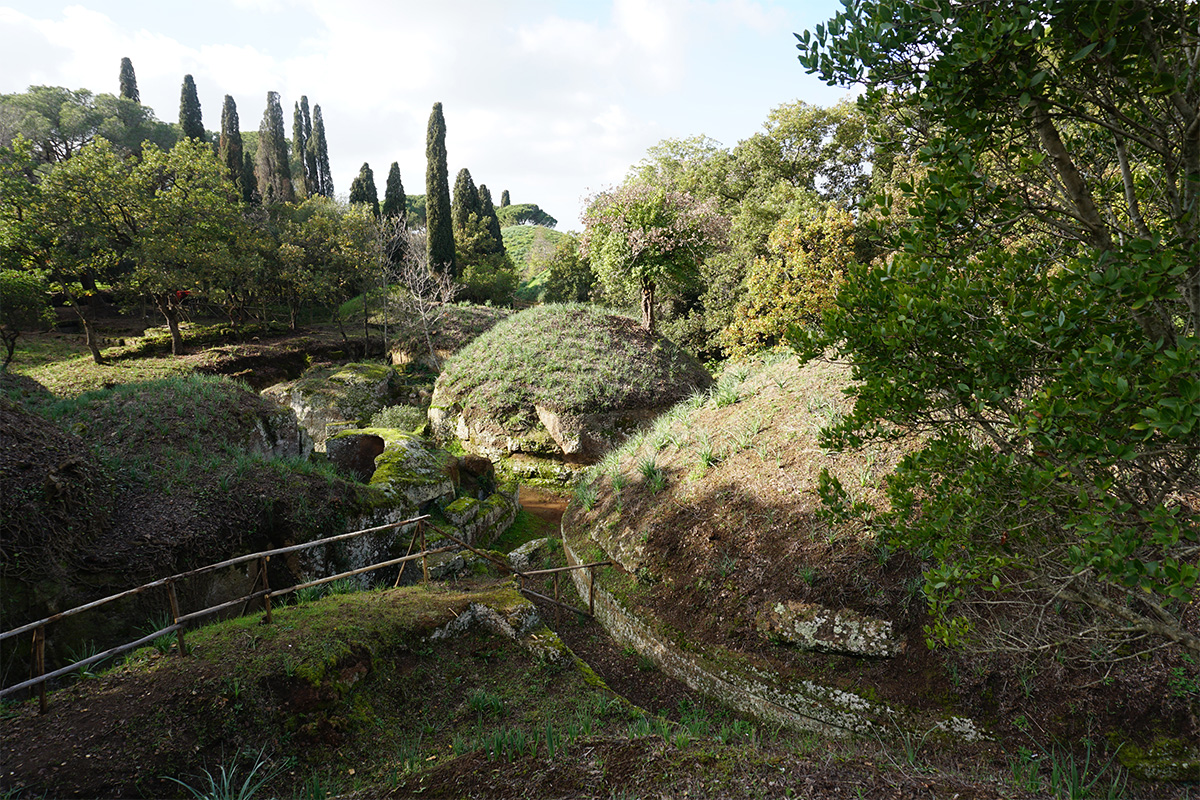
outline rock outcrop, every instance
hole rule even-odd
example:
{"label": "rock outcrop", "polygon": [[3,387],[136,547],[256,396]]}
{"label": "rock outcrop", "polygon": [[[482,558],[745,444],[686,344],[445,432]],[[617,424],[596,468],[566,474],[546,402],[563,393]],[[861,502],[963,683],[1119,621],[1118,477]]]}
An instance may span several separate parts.
{"label": "rock outcrop", "polygon": [[372,416],[385,407],[402,403],[405,398],[396,372],[392,367],[366,363],[353,363],[337,366],[319,366],[311,368],[298,380],[275,385],[263,390],[262,394],[292,409],[301,426],[307,431],[317,451],[324,451],[330,435],[340,429],[368,424]]}

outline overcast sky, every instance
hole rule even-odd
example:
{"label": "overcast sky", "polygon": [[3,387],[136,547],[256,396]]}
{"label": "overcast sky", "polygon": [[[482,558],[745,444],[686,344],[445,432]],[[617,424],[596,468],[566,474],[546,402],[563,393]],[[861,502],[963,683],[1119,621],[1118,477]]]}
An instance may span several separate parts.
{"label": "overcast sky", "polygon": [[797,99],[828,106],[846,95],[845,90],[827,87],[799,67],[793,35],[828,19],[841,7],[838,0],[392,0],[209,0],[199,3],[88,0],[74,5],[53,0],[0,0],[0,93],[20,92],[40,83],[117,94],[121,57],[133,60],[141,98],[164,121],[177,122],[181,81],[186,73],[195,78],[206,128],[218,131],[224,94],[235,97],[242,130],[257,130],[269,91],[280,92],[290,135],[292,105],[303,95],[323,109],[335,188],[343,196],[364,160],[372,166],[381,196],[391,162],[398,161],[407,193],[424,194],[425,134],[432,103],[443,103],[451,179],[464,166],[498,198],[508,188],[514,203],[532,202],[559,219],[559,230],[575,229],[585,196],[617,183],[653,144],[665,138],[705,134],[730,147],[760,129],[770,109]]}

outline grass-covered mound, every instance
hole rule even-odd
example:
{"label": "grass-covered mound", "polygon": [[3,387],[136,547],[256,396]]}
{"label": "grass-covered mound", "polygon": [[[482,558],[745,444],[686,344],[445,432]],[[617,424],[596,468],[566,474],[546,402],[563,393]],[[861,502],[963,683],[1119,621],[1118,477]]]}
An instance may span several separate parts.
{"label": "grass-covered mound", "polygon": [[[529,309],[505,320],[471,343],[447,363],[436,384],[432,404],[446,418],[461,417],[473,440],[543,436],[567,452],[556,433],[546,434],[546,411],[568,420],[600,415],[640,414],[643,419],[652,411],[664,409],[710,384],[712,379],[698,362],[670,342],[644,330],[634,320],[586,306],[547,305]],[[612,430],[597,430],[596,438],[610,440],[626,432],[623,422]],[[578,436],[580,431],[568,431],[564,436]]]}
{"label": "grass-covered mound", "polygon": [[568,237],[565,233],[539,225],[512,225],[501,229],[505,250],[513,261],[523,282],[529,281],[535,275],[540,263],[545,261],[553,252],[558,243]]}
{"label": "grass-covered mound", "polygon": [[[595,467],[580,484],[563,520],[564,540],[583,561],[613,558],[622,568],[606,570],[596,582],[680,652],[696,654],[718,670],[777,675],[784,687],[810,681],[898,711],[898,724],[917,722],[911,742],[927,737],[951,753],[961,745],[933,730],[934,721],[958,717],[976,720],[1001,747],[985,751],[1006,774],[1024,770],[1030,791],[1046,791],[1050,762],[1031,759],[1028,752],[1071,752],[1081,766],[1090,747],[1106,736],[1107,756],[1092,759],[1093,777],[1122,744],[1145,746],[1157,740],[1194,741],[1197,734],[1194,666],[1163,649],[1115,664],[1090,666],[1059,661],[1052,652],[1022,651],[998,640],[994,652],[933,651],[925,644],[926,603],[921,555],[898,550],[852,522],[838,522],[823,513],[819,475],[825,467],[850,491],[850,501],[880,507],[887,474],[907,449],[904,440],[855,452],[828,452],[819,445],[818,431],[849,411],[843,392],[849,370],[815,362],[802,367],[787,358],[728,370],[710,394],[681,404]],[[888,622],[904,648],[887,655],[857,655],[827,627],[806,640],[780,624],[780,612],[806,611],[810,620],[837,612],[845,624],[867,619]],[[1003,613],[1003,596],[993,598],[994,613]],[[876,734],[885,736],[892,724],[885,721]]]}

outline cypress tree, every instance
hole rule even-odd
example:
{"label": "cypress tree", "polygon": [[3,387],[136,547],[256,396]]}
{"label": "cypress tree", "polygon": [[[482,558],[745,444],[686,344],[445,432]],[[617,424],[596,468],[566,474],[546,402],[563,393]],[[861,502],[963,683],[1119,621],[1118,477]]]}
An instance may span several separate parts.
{"label": "cypress tree", "polygon": [[224,97],[218,155],[220,162],[224,165],[226,176],[234,183],[245,200],[245,188],[243,184],[244,157],[239,118],[234,99],[228,94]]}
{"label": "cypress tree", "polygon": [[325,129],[320,105],[314,105],[313,110],[313,133],[308,147],[314,152],[316,193],[332,198],[334,194],[334,190],[330,168]]}
{"label": "cypress tree", "polygon": [[137,85],[134,69],[131,61],[127,56],[121,59],[120,76],[120,96],[129,100],[140,103],[140,96]]}
{"label": "cypress tree", "polygon": [[316,154],[313,147],[313,125],[307,96],[301,95],[300,106],[303,122],[303,130],[305,145],[304,167],[307,184],[308,195],[317,194],[316,185],[318,181],[318,172]]}
{"label": "cypress tree", "polygon": [[207,139],[202,121],[201,108],[192,74],[184,75],[181,93],[179,120],[182,137],[191,138],[207,141]]}
{"label": "cypress tree", "polygon": [[298,101],[294,106],[292,148],[297,160],[297,172],[294,183],[300,194],[307,196],[313,194],[311,182],[307,170],[307,160],[306,155],[307,136],[305,132],[304,118]]}
{"label": "cypress tree", "polygon": [[483,183],[478,186],[478,193],[480,201],[480,216],[483,221],[494,244],[490,252],[499,253],[505,253],[500,223],[492,201],[490,190]]}
{"label": "cypress tree", "polygon": [[256,180],[259,193],[264,203],[294,202],[295,196],[290,174],[288,155],[288,144],[284,127],[284,119],[278,93],[272,91],[267,93],[267,107],[260,125],[256,164]]}
{"label": "cypress tree", "polygon": [[432,269],[448,274],[452,278],[457,277],[457,271],[445,141],[446,129],[441,103],[437,102],[433,106],[428,125],[427,138],[426,206],[428,263]]}
{"label": "cypress tree", "polygon": [[457,174],[454,190],[452,207],[454,230],[457,237],[466,229],[470,214],[475,214],[477,218],[481,218],[480,197],[468,169],[464,168]]}
{"label": "cypress tree", "polygon": [[506,207],[510,205],[510,197],[508,189],[502,191],[500,202],[500,208]]}
{"label": "cypress tree", "polygon": [[364,162],[357,177],[351,182],[349,197],[349,203],[364,203],[370,206],[375,217],[380,217],[380,208],[377,191],[373,176],[373,172],[368,163]]}
{"label": "cypress tree", "polygon": [[400,170],[397,162],[392,162],[386,182],[384,201],[382,207],[382,215],[389,218],[400,218],[406,216],[406,195],[401,180]]}
{"label": "cypress tree", "polygon": [[243,201],[249,204],[257,204],[261,202],[261,196],[257,190],[255,163],[254,159],[249,152],[245,152],[243,158],[243,164],[241,174],[241,180],[240,184]]}

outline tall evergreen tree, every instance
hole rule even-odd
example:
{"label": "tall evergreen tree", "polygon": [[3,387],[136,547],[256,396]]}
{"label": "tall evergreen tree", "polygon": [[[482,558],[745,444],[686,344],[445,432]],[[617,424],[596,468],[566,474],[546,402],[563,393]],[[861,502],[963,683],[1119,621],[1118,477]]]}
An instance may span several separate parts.
{"label": "tall evergreen tree", "polygon": [[452,207],[454,230],[456,237],[464,231],[468,223],[470,214],[475,214],[477,218],[481,218],[480,196],[468,169],[464,168],[457,175],[454,189]]}
{"label": "tall evergreen tree", "polygon": [[132,63],[128,56],[121,59],[120,76],[120,96],[129,100],[140,103],[140,96],[137,85],[136,77]]}
{"label": "tall evergreen tree", "polygon": [[503,208],[511,205],[509,192],[507,189],[502,191],[501,196],[500,203],[499,207]]}
{"label": "tall evergreen tree", "polygon": [[300,100],[300,107],[303,123],[303,129],[305,144],[304,167],[309,196],[318,193],[316,185],[319,181],[319,175],[316,155],[313,145],[313,124],[307,96],[303,94]]}
{"label": "tall evergreen tree", "polygon": [[184,76],[181,92],[179,119],[182,137],[207,141],[201,114],[201,107],[192,75],[188,74]]}
{"label": "tall evergreen tree", "polygon": [[225,169],[225,174],[238,189],[243,198],[246,199],[246,188],[243,184],[243,173],[244,165],[243,144],[238,113],[234,99],[228,93],[224,99],[218,156]]}
{"label": "tall evergreen tree", "polygon": [[433,106],[428,125],[427,138],[426,206],[428,263],[432,269],[447,274],[452,278],[457,277],[457,272],[445,138],[446,128],[441,102],[437,102]]}
{"label": "tall evergreen tree", "polygon": [[243,161],[240,186],[243,200],[250,204],[257,204],[261,202],[261,196],[257,189],[255,159],[248,151],[243,154]]}
{"label": "tall evergreen tree", "polygon": [[278,93],[272,91],[267,93],[267,107],[260,125],[255,172],[258,189],[264,203],[291,202],[296,198],[291,180],[288,156],[288,142],[285,134],[284,119]]}
{"label": "tall evergreen tree", "polygon": [[315,164],[315,192],[331,198],[335,195],[330,168],[325,130],[321,108],[319,105],[315,105],[312,112],[313,126],[309,148],[313,151]]}
{"label": "tall evergreen tree", "polygon": [[292,150],[297,162],[294,174],[294,185],[300,195],[309,196],[314,193],[311,180],[307,172],[307,143],[308,135],[305,131],[304,118],[299,102],[294,104]]}
{"label": "tall evergreen tree", "polygon": [[491,252],[500,253],[505,253],[500,223],[493,203],[490,191],[486,185],[480,184],[477,189],[480,202],[480,216],[486,227],[493,244]]}
{"label": "tall evergreen tree", "polygon": [[398,218],[406,216],[407,210],[407,202],[405,192],[402,184],[400,170],[397,162],[392,162],[386,182],[384,201],[382,207],[383,216],[389,218]]}
{"label": "tall evergreen tree", "polygon": [[364,203],[371,207],[373,214],[377,219],[380,215],[380,208],[376,185],[373,177],[373,173],[368,163],[364,162],[357,177],[351,183],[349,194],[349,203]]}

